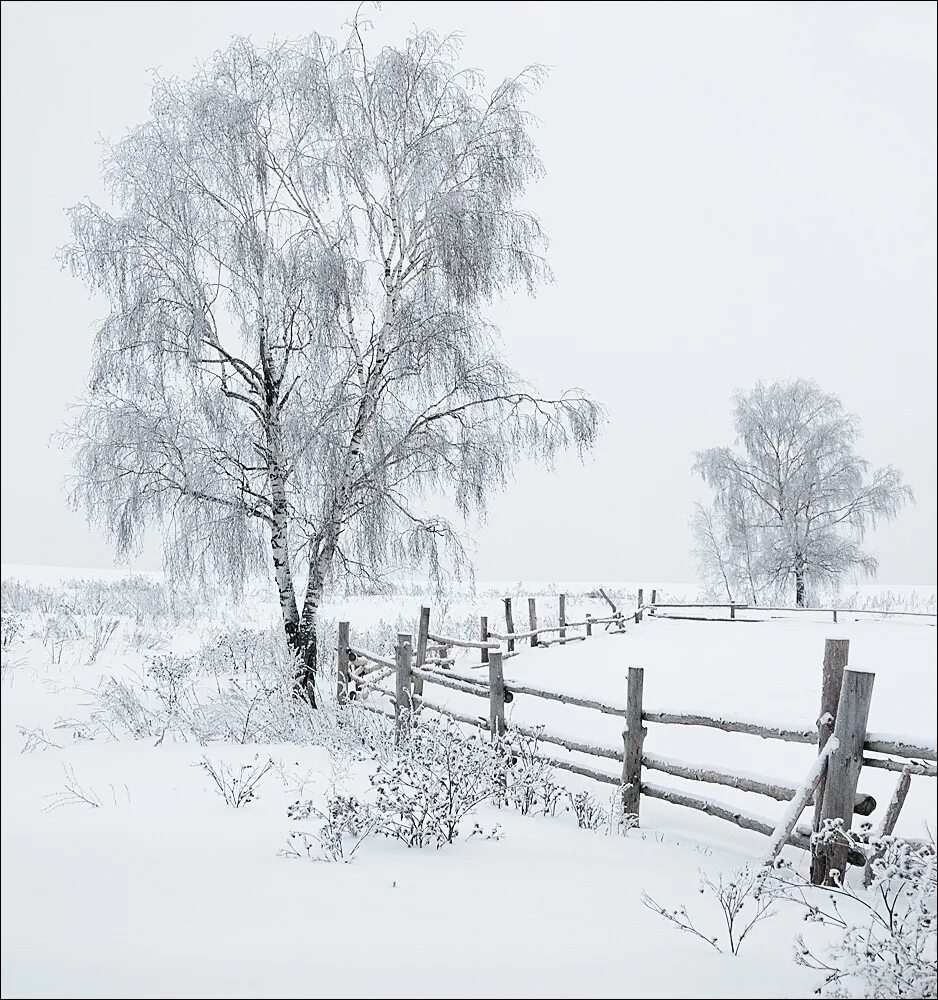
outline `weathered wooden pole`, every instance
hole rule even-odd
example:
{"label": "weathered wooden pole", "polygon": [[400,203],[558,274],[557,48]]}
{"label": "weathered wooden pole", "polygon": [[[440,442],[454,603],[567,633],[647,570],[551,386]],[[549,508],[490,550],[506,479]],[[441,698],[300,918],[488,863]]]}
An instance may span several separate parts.
{"label": "weathered wooden pole", "polygon": [[[422,606],[420,612],[415,653],[415,667],[422,667],[426,662],[427,656],[428,636],[431,610],[429,606]],[[423,678],[415,676],[413,680],[413,693],[420,696],[423,691]]]}
{"label": "weathered wooden pole", "polygon": [[735,612],[736,610],[735,603],[731,602],[730,607],[730,619],[733,620],[735,619]]}
{"label": "weathered wooden pole", "polygon": [[410,687],[411,679],[412,635],[399,632],[396,650],[396,668],[395,675],[396,679],[394,712],[396,738],[399,742],[405,728],[409,723],[409,717],[412,706]]}
{"label": "weathered wooden pole", "polygon": [[[487,616],[480,616],[480,642],[485,643],[489,642],[488,625],[488,621]],[[485,664],[489,662],[489,648],[483,647],[481,651],[481,663]]]}
{"label": "weathered wooden pole", "polygon": [[[514,633],[514,627],[512,609],[512,598],[507,596],[504,600],[506,628],[506,632],[509,636]],[[512,638],[507,640],[507,651],[512,652],[515,648],[515,640]]]}
{"label": "weathered wooden pole", "polygon": [[623,815],[634,814],[638,818],[640,807],[642,756],[644,738],[647,731],[643,724],[642,715],[643,681],[643,667],[629,667],[628,680],[626,714],[626,728],[623,734],[624,747],[622,779],[622,797]]}
{"label": "weathered wooden pole", "polygon": [[505,699],[505,692],[502,655],[501,651],[492,651],[489,660],[489,721],[491,737],[494,742],[505,733],[505,715],[504,711]]}
{"label": "weathered wooden pole", "polygon": [[585,617],[586,623],[586,633],[587,637],[592,636],[592,617],[590,613],[586,613]]}
{"label": "weathered wooden pole", "polygon": [[[844,672],[848,662],[849,648],[849,639],[826,639],[825,644],[822,671],[822,682],[820,706],[818,718],[818,753],[822,751],[833,732]],[[815,799],[815,807],[812,828],[816,834],[820,829],[822,820],[822,807],[827,771],[825,770],[820,782]],[[812,877],[824,878],[820,872],[821,862],[816,866],[812,865]]]}
{"label": "weathered wooden pole", "polygon": [[[529,630],[533,632],[537,631],[537,624],[536,601],[534,597],[529,597],[528,603]],[[538,638],[536,634],[532,634],[530,638],[530,646],[534,647],[538,645]]]}
{"label": "weathered wooden pole", "polygon": [[641,610],[643,603],[643,595],[644,593],[643,588],[638,588],[637,595],[637,609]]}
{"label": "weathered wooden pole", "polygon": [[[826,821],[841,820],[845,832],[850,829],[856,796],[858,779],[862,768],[863,748],[866,737],[868,716],[875,674],[867,672],[845,669],[832,734],[838,741],[838,746],[829,758],[821,803],[821,835],[825,834],[822,826]],[[811,878],[813,884],[838,884],[845,876],[850,844],[845,834],[830,836],[826,843],[815,843],[812,850]]]}
{"label": "weathered wooden pole", "polygon": [[651,605],[655,605],[657,596],[657,590],[652,588],[651,595]]}
{"label": "weathered wooden pole", "polygon": [[559,638],[563,639],[566,635],[566,631],[564,627],[566,623],[566,594],[559,594],[559,608],[558,625],[560,626],[559,633]]}
{"label": "weathered wooden pole", "polygon": [[838,613],[836,609],[834,609],[833,612],[833,622],[836,623],[838,622]]}
{"label": "weathered wooden pole", "polygon": [[[892,834],[909,790],[911,782],[911,772],[909,767],[905,767],[901,773],[886,811],[879,826],[872,835],[872,840],[879,840]],[[872,882],[874,864],[882,857],[884,852],[882,846],[877,846],[867,859],[864,869],[864,884],[868,886]]]}
{"label": "weathered wooden pole", "polygon": [[349,622],[338,622],[337,662],[337,701],[340,706],[348,703],[349,673],[349,644],[350,626]]}

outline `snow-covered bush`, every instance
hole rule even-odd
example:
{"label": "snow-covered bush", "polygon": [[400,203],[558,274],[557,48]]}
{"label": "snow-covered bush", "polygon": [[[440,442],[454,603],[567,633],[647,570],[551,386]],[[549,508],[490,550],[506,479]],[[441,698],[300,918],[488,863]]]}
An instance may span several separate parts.
{"label": "snow-covered bush", "polygon": [[311,799],[299,800],[288,807],[287,814],[291,820],[306,820],[314,817],[320,823],[315,831],[295,830],[290,832],[287,846],[281,853],[286,856],[311,860],[350,862],[363,842],[374,830],[380,821],[380,814],[376,809],[353,796],[337,794],[329,794],[325,810],[318,810]]}
{"label": "snow-covered bush", "polygon": [[265,669],[281,655],[279,647],[285,643],[281,636],[275,636],[271,631],[245,628],[234,628],[215,633],[200,649],[198,656],[201,669],[210,674],[255,674]]}
{"label": "snow-covered bush", "polygon": [[270,659],[262,666],[234,676],[205,676],[199,657],[165,653],[149,656],[145,674],[137,683],[110,678],[97,689],[91,723],[114,738],[127,734],[135,738],[159,737],[197,742],[274,743],[321,742],[337,729],[333,704],[326,699],[318,712],[291,695],[295,661],[284,643],[271,645]]}
{"label": "snow-covered bush", "polygon": [[609,826],[609,816],[606,809],[591,795],[586,791],[574,792],[567,791],[566,795],[570,804],[570,808],[573,813],[580,828],[597,831]]}
{"label": "snow-covered bush", "polygon": [[401,841],[409,847],[441,846],[453,842],[458,835],[460,821],[482,802],[494,799],[501,791],[504,768],[503,758],[480,733],[463,733],[454,722],[428,720],[409,730],[397,753],[384,760],[378,760],[370,777],[378,819],[375,832]]}
{"label": "snow-covered bush", "polygon": [[509,729],[501,740],[500,751],[506,762],[504,800],[525,815],[536,813],[543,815],[554,815],[567,790],[554,780],[554,772],[549,761],[540,755],[538,739],[521,735]]}
{"label": "snow-covered bush", "polygon": [[8,611],[5,607],[0,616],[0,647],[6,653],[22,635],[24,630],[24,614],[14,611]]}
{"label": "snow-covered bush", "polygon": [[719,952],[728,951],[735,956],[752,930],[758,923],[775,915],[772,894],[763,891],[765,883],[764,870],[760,867],[746,866],[727,875],[719,873],[715,879],[701,871],[698,891],[701,895],[711,897],[715,902],[721,918],[722,933],[713,934],[698,927],[684,905],[671,909],[660,904],[646,893],[641,894],[644,905],[678,929],[699,938]]}
{"label": "snow-covered bush", "polygon": [[103,729],[113,740],[127,734],[136,739],[142,739],[160,734],[159,720],[155,712],[145,703],[141,689],[121,679],[110,677],[104,681],[94,693],[95,703],[90,717],[93,727]]}
{"label": "snow-covered bush", "polygon": [[820,947],[807,944],[803,935],[798,938],[796,961],[823,974],[823,981],[816,991],[817,995],[841,998],[934,998],[938,993],[936,938],[936,856],[933,844],[915,846],[889,837],[868,844],[876,853],[871,864],[872,881],[867,889],[847,879],[834,886],[816,887],[809,885],[803,876],[781,862],[776,869],[772,890],[777,897],[795,901],[805,908],[805,919],[838,932],[834,942]]}
{"label": "snow-covered bush", "polygon": [[213,761],[206,756],[197,765],[210,777],[226,804],[235,808],[239,808],[256,799],[259,783],[273,767],[274,763],[270,758],[264,759],[257,757],[252,761],[234,768],[221,761]]}
{"label": "snow-covered bush", "polygon": [[39,631],[43,644],[49,652],[51,661],[56,664],[61,663],[65,650],[81,636],[81,627],[73,609],[67,600],[60,600],[51,610],[43,612],[40,619]]}
{"label": "snow-covered bush", "polygon": [[98,613],[86,617],[79,626],[83,640],[83,658],[88,663],[95,663],[99,657],[108,647],[120,624],[120,619],[105,613]]}

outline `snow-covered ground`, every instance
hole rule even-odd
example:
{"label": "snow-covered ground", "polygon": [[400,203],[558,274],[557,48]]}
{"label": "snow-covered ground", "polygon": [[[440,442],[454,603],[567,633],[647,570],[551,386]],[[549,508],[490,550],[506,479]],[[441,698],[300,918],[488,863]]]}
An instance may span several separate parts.
{"label": "snow-covered ground", "polygon": [[[215,744],[110,738],[83,725],[101,677],[135,678],[149,656],[125,620],[93,664],[86,643],[66,644],[57,663],[35,614],[4,653],[2,700],[3,996],[589,996],[800,997],[810,995],[819,975],[793,963],[793,940],[803,928],[801,911],[788,908],[755,929],[739,957],[716,953],[700,940],[680,933],[642,906],[643,890],[670,908],[685,903],[701,925],[716,935],[721,920],[711,897],[697,894],[698,871],[727,872],[760,857],[766,839],[692,811],[643,798],[641,828],[619,837],[578,829],[569,814],[546,818],[483,806],[477,819],[487,829],[500,822],[503,840],[465,839],[443,849],[408,850],[398,842],[369,839],[349,865],[304,862],[279,855],[291,828],[287,804],[360,780],[324,746]],[[784,725],[814,725],[825,637],[850,638],[850,665],[877,673],[869,728],[935,740],[935,620],[826,621],[787,617],[753,624],[646,619],[623,635],[597,634],[587,642],[530,650],[506,662],[506,676],[556,690],[624,702],[627,667],[645,667],[645,708],[741,715]],[[698,728],[648,725],[647,752],[800,782],[816,752],[813,748]],[[509,707],[510,717],[613,747],[622,746],[620,719],[520,696]],[[415,619],[421,596],[335,600],[325,614],[352,622],[352,641],[374,643]],[[195,615],[166,629],[165,648],[187,653],[225,625],[261,627],[275,620],[269,602],[259,600]],[[225,804],[198,763],[205,755],[234,764],[271,757],[277,766],[261,783],[257,799],[236,811]],[[469,637],[480,613],[501,622],[500,585],[478,585],[478,595],[433,602],[435,619]],[[917,776],[900,821],[899,832],[921,837],[934,830],[936,781]],[[774,819],[784,805],[751,794],[654,775],[659,784],[688,787]],[[877,821],[897,776],[865,769],[860,786],[878,799]],[[572,594],[568,617],[604,610],[578,586],[558,585]],[[558,770],[557,780],[605,799],[612,790]],[[437,687],[433,697],[476,713],[484,703]],[[59,793],[72,780],[100,805],[64,802]],[[538,599],[542,625],[557,613],[546,596]],[[53,746],[29,744],[23,729],[48,737]],[[480,673],[471,652],[457,669]],[[794,863],[804,866],[800,852],[785,850]],[[64,577],[45,572],[50,586]]]}

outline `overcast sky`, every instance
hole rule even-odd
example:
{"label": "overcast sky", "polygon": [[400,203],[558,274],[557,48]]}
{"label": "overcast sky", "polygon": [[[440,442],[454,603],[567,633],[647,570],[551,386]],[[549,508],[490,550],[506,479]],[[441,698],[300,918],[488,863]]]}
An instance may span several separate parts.
{"label": "overcast sky", "polygon": [[[533,61],[549,65],[550,79],[532,101],[547,175],[527,199],[549,230],[556,282],[532,300],[520,298],[493,306],[511,362],[546,392],[578,385],[606,404],[610,421],[595,457],[584,465],[564,460],[553,474],[524,467],[511,491],[493,500],[489,521],[476,532],[478,575],[492,579],[681,581],[693,579],[688,518],[702,491],[689,472],[695,450],[731,442],[730,393],[758,380],[808,375],[836,394],[863,420],[862,453],[874,463],[896,463],[916,490],[918,504],[869,539],[881,562],[879,582],[932,584],[936,582],[935,4],[387,3],[375,17],[377,38],[397,42],[412,25],[465,34],[465,62],[483,70],[491,83]],[[98,136],[117,137],[147,116],[149,69],[182,75],[238,33],[263,41],[312,32],[343,34],[351,3],[3,3],[2,418],[2,561],[96,568],[113,564],[107,545],[64,503],[68,458],[48,442],[85,382],[93,325],[104,311],[53,259],[67,235],[64,208],[86,196],[100,197]],[[136,565],[157,566],[155,546]]]}

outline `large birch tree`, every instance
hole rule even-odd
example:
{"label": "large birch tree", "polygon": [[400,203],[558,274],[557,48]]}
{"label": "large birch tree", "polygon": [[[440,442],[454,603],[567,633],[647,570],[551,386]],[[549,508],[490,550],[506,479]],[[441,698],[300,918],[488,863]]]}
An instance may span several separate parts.
{"label": "large birch tree", "polygon": [[150,119],[105,151],[108,204],[82,203],[71,210],[73,240],[63,253],[69,267],[109,304],[97,334],[89,390],[69,431],[75,450],[74,501],[106,529],[121,555],[132,549],[150,523],[163,525],[167,566],[176,572],[219,570],[238,582],[250,571],[272,566],[287,639],[299,657],[298,685],[314,700],[317,614],[327,582],[347,574],[374,578],[389,566],[424,565],[434,572],[464,555],[457,528],[432,512],[434,496],[454,497],[461,515],[479,513],[525,457],[548,461],[560,448],[589,449],[599,432],[600,409],[577,391],[552,399],[537,397],[503,359],[484,309],[493,298],[520,289],[531,292],[548,276],[541,225],[519,202],[541,169],[524,104],[541,71],[531,68],[487,91],[479,74],[459,68],[457,43],[430,33],[414,33],[402,47],[370,51],[360,22],[343,45],[320,36],[264,49],[238,38],[186,80],[155,78]]}
{"label": "large birch tree", "polygon": [[714,491],[713,507],[698,506],[693,521],[699,565],[706,584],[733,600],[744,598],[755,605],[790,589],[797,606],[804,606],[809,587],[833,586],[846,571],[875,572],[877,559],[863,548],[864,535],[880,521],[892,519],[914,495],[895,467],[872,468],[855,450],[860,431],[857,417],[845,411],[841,401],[810,380],[798,379],[768,384],[758,383],[752,391],[737,393],[733,402],[737,449],[719,447],[697,453],[694,469]]}

